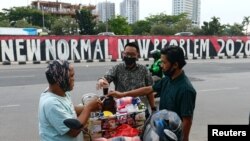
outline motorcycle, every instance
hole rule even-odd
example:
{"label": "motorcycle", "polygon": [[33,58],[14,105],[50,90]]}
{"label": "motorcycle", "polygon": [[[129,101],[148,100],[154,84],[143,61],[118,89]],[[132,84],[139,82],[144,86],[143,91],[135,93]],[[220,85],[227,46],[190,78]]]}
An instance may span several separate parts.
{"label": "motorcycle", "polygon": [[[181,120],[178,115],[174,112],[165,110],[159,110],[161,111],[154,112],[144,123],[141,134],[138,137],[137,135],[132,137],[124,136],[119,136],[111,138],[100,138],[94,139],[94,141],[153,141],[151,140],[158,141],[180,141],[182,136],[182,124]],[[67,119],[63,122],[68,128],[73,129],[81,129],[82,133],[88,135],[90,141],[93,141],[93,137],[92,136],[83,126],[77,119]],[[82,98],[82,103],[83,105],[91,98],[98,95],[89,93],[91,94],[84,95]],[[104,97],[100,97],[102,100],[106,98]],[[95,112],[94,116],[98,115]]]}
{"label": "motorcycle", "polygon": [[[151,140],[158,141],[180,141],[182,138],[182,124],[181,120],[175,112],[165,110],[161,110],[153,114],[145,123],[144,129],[139,139],[138,136],[132,137],[121,137],[121,136],[108,139],[102,138],[96,139],[93,141],[153,141]],[[90,138],[90,141],[92,141],[93,140],[90,134],[84,130],[83,125],[76,119],[65,119],[64,124],[68,127],[72,129],[81,129],[83,133],[88,134]]]}
{"label": "motorcycle", "polygon": [[[154,61],[151,65],[147,64],[146,63],[146,67],[150,72],[152,76],[153,83],[156,83],[164,77],[161,67],[161,62],[160,55],[161,57],[160,50],[156,49],[157,50],[152,50],[150,53],[154,59]],[[159,94],[155,93],[155,98],[158,98],[159,96]]]}
{"label": "motorcycle", "polygon": [[[88,129],[84,128],[84,127],[80,122],[80,121],[74,118],[72,118],[64,120],[64,123],[68,128],[73,129],[81,130],[83,134],[85,134],[87,135],[89,140],[92,141],[93,141],[93,137],[92,136]],[[117,136],[119,137],[108,138],[110,139],[102,138],[98,138],[94,139],[94,141],[140,141],[140,140],[139,136],[129,137],[121,136]],[[83,95],[81,101],[82,101],[82,105],[85,105],[91,98],[96,97],[100,98],[101,101],[104,101],[110,98],[103,96],[99,96],[93,93],[88,93]],[[99,116],[103,116],[101,111],[99,112],[91,113],[90,117],[95,118]],[[108,104],[110,104],[109,102]]]}

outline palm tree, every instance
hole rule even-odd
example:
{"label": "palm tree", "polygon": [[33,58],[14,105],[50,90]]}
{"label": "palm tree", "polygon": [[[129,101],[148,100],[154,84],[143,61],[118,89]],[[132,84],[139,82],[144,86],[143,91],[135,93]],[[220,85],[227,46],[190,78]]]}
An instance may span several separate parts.
{"label": "palm tree", "polygon": [[212,17],[211,20],[213,21],[207,22],[203,22],[203,24],[205,25],[201,26],[201,28],[203,31],[205,35],[221,35],[223,30],[225,29],[223,28],[225,28],[223,24],[222,26],[219,20],[221,19],[218,17]]}
{"label": "palm tree", "polygon": [[243,26],[247,27],[246,28],[246,36],[248,33],[248,27],[250,23],[250,16],[245,16],[243,19],[243,23],[242,21]]}

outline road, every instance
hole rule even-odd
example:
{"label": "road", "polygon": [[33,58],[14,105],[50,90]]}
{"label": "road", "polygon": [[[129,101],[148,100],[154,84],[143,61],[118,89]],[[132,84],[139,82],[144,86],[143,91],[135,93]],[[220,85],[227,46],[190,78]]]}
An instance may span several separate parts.
{"label": "road", "polygon": [[[207,141],[207,124],[247,124],[250,110],[250,97],[249,93],[250,89],[249,85],[250,75],[250,59],[216,59],[214,60],[187,60],[188,64],[184,68],[185,72],[191,80],[197,91],[196,105],[193,124],[190,136],[190,141]],[[38,132],[38,119],[37,112],[40,93],[47,87],[47,85],[44,73],[47,64],[43,64],[35,65],[28,64],[24,65],[0,66],[0,136],[1,140],[14,141],[30,141],[28,140],[39,141]],[[75,63],[76,81],[72,97],[74,103],[79,104],[82,94],[91,92],[101,94],[101,91],[95,91],[95,85],[97,78],[101,77],[110,67],[118,62],[96,62],[92,63]],[[144,64],[151,62],[140,62]]]}

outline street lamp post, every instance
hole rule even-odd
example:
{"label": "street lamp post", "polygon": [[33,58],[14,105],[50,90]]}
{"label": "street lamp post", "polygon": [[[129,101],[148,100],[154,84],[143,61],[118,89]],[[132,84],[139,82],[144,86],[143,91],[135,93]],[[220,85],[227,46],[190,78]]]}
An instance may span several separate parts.
{"label": "street lamp post", "polygon": [[108,12],[107,14],[108,10],[107,8],[108,8],[107,4],[108,6],[107,1],[107,0],[106,1],[106,6],[105,4],[106,8],[105,7],[106,11],[106,32],[108,32]]}
{"label": "street lamp post", "polygon": [[43,25],[43,29],[45,29],[45,25],[44,12],[44,7],[42,5],[42,19]]}

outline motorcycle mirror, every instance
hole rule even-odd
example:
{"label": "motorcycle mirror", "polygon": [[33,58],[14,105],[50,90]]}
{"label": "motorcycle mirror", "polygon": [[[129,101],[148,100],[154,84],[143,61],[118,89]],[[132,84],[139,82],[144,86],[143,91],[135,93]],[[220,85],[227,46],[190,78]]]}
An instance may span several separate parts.
{"label": "motorcycle mirror", "polygon": [[80,123],[80,121],[76,119],[66,119],[66,121],[65,119],[63,123],[69,128],[72,129],[80,129],[84,126]]}
{"label": "motorcycle mirror", "polygon": [[176,134],[175,136],[175,132],[174,134],[171,130],[167,129],[164,129],[164,131],[165,135],[169,138],[167,139],[170,139],[170,141],[177,141],[178,140]]}

